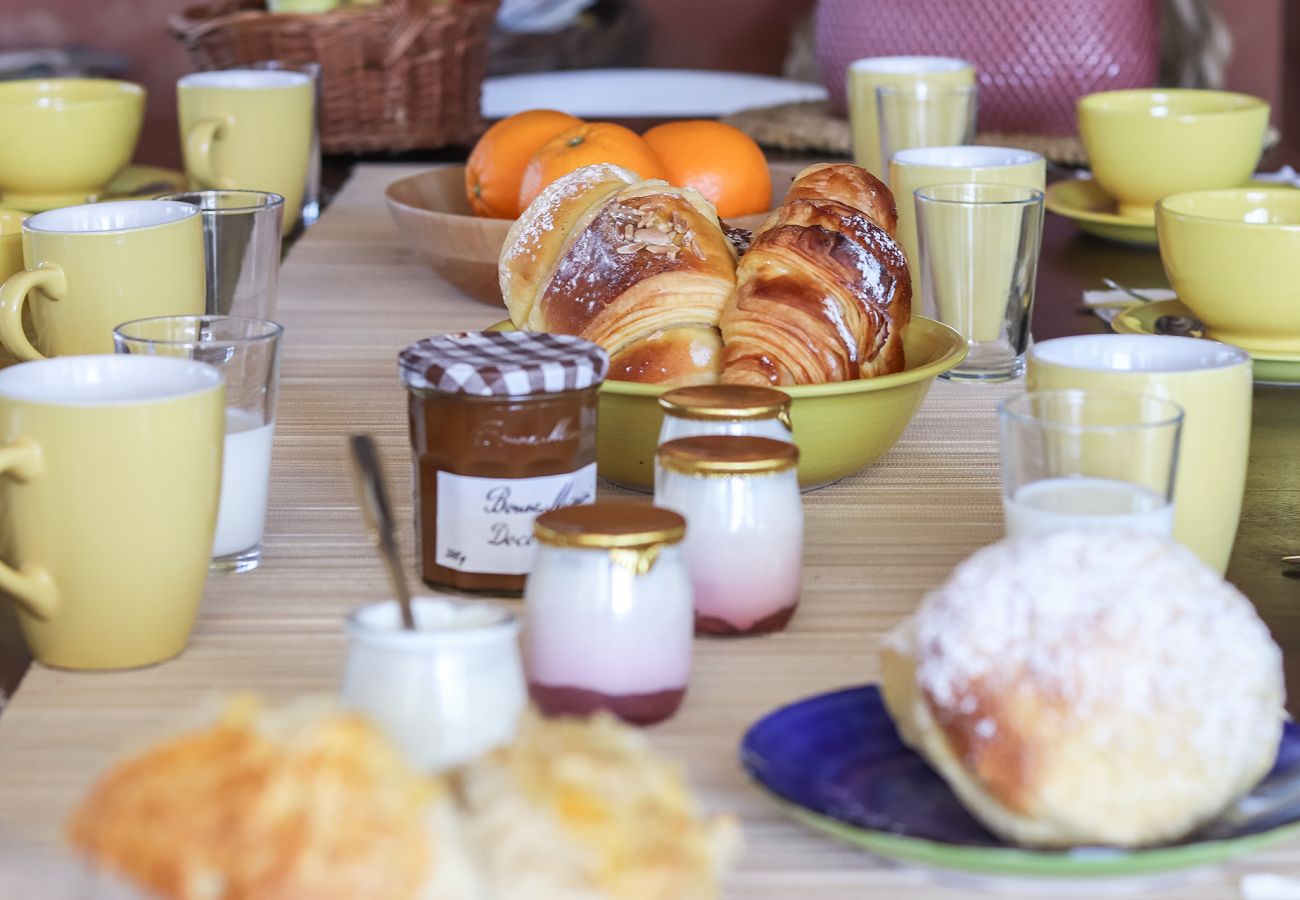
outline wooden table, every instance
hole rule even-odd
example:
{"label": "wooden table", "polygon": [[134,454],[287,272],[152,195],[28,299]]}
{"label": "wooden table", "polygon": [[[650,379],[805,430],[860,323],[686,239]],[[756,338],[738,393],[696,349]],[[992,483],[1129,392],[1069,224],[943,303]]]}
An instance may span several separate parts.
{"label": "wooden table", "polygon": [[[384,580],[355,508],[344,460],[345,437],[360,430],[376,434],[392,481],[408,558],[412,549],[407,428],[395,361],[398,350],[415,339],[450,329],[482,327],[502,317],[502,310],[469,301],[438,280],[403,246],[383,207],[382,189],[415,167],[361,166],[322,219],[293,250],[282,273],[280,313],[286,332],[264,564],[256,572],[211,580],[192,644],[178,660],[145,670],[98,674],[61,672],[34,665],[0,720],[0,830],[20,839],[54,843],[61,820],[97,773],[122,750],[168,728],[173,720],[233,690],[258,690],[274,699],[337,689],[345,650],[341,618],[356,605],[387,595]],[[747,725],[773,707],[819,692],[876,678],[876,637],[901,619],[963,556],[1002,535],[994,405],[1021,385],[973,386],[939,382],[900,444],[875,467],[806,497],[808,530],[804,601],[788,632],[757,640],[699,640],[691,689],[681,714],[651,733],[661,749],[682,759],[710,807],[737,811],[744,823],[748,851],[728,883],[729,898],[961,897],[970,886],[958,878],[886,862],[807,830],[783,816],[747,784],[736,763],[736,742]],[[1300,549],[1294,514],[1300,498],[1300,478],[1289,455],[1300,432],[1300,392],[1260,389],[1243,527],[1229,575],[1256,599],[1286,649],[1293,674],[1300,656],[1300,584],[1283,579],[1277,557]],[[1103,273],[1142,287],[1161,283],[1158,261],[1151,251],[1127,251],[1073,235],[1072,225],[1049,222],[1036,321],[1039,337],[1101,328],[1099,321],[1075,314],[1082,286],[1098,286]],[[1241,873],[1264,870],[1300,876],[1300,840],[1226,868],[1189,876],[1156,897],[1232,898]]]}

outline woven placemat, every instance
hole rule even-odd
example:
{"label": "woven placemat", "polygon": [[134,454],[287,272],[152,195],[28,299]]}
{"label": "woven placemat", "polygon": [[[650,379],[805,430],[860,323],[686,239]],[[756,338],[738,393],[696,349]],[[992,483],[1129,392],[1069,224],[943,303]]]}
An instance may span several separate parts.
{"label": "woven placemat", "polygon": [[[723,120],[745,132],[764,147],[787,152],[801,152],[851,157],[851,132],[848,120],[831,112],[826,101],[808,101],[744,110]],[[1013,147],[1037,152],[1053,163],[1068,166],[1085,166],[1087,160],[1078,136],[991,133],[979,133],[976,142],[983,145]]]}

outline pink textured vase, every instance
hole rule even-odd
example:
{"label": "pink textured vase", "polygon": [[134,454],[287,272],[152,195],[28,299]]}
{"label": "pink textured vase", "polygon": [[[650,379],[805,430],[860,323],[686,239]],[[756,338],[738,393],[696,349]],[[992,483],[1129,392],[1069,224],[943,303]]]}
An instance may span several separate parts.
{"label": "pink textured vase", "polygon": [[929,55],[965,58],[976,67],[979,81],[979,131],[1049,134],[1073,134],[1076,126],[1075,103],[1082,95],[1103,90],[1150,86],[1156,81],[1158,62],[1159,0],[820,0],[816,25],[817,53],[823,80],[836,110],[845,110],[846,67],[856,59],[872,56]]}

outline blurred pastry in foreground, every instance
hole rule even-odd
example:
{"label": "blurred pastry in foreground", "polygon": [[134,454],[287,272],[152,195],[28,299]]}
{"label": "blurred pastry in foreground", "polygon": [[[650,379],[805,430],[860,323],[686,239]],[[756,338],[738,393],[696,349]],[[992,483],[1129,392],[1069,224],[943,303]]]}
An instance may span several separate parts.
{"label": "blurred pastry in foreground", "polygon": [[723,383],[774,386],[845,381],[902,371],[905,365],[902,337],[911,316],[911,280],[905,257],[892,236],[897,217],[894,199],[888,188],[866,170],[849,164],[818,164],[800,171],[783,203],[763,222],[739,263],[736,289],[721,316]]}
{"label": "blurred pastry in foreground", "polygon": [[464,767],[456,777],[466,816],[464,827],[479,855],[488,896],[506,898],[608,898],[612,900],[703,900],[719,896],[721,877],[738,848],[739,830],[732,817],[706,817],[677,768],[655,755],[644,735],[601,713],[587,720],[526,718],[516,742]]}
{"label": "blurred pastry in foreground", "polygon": [[[233,703],[215,725],[168,739],[122,762],[101,778],[68,822],[67,837],[76,850],[161,897],[189,900],[286,898],[395,900],[418,897],[451,899],[473,896],[468,882],[458,882],[455,870],[464,863],[450,840],[451,795],[444,784],[421,777],[377,731],[359,717],[308,705],[267,713],[249,699]],[[446,889],[428,889],[439,878]]]}
{"label": "blurred pastry in foreground", "polygon": [[1280,652],[1249,601],[1182,546],[1156,536],[1092,529],[1009,540],[984,548],[959,565],[946,583],[927,596],[914,616],[885,639],[882,662],[884,698],[902,737],[936,769],[972,813],[1001,838],[1043,848],[1088,845],[1140,846],[1177,840],[1195,830],[1257,784],[1274,762],[1283,724],[1284,686]]}
{"label": "blurred pastry in foreground", "polygon": [[575,334],[601,345],[611,356],[609,379],[678,386],[717,382],[722,341],[716,329],[722,309],[735,284],[736,251],[724,233],[712,205],[693,189],[672,187],[660,180],[642,180],[634,173],[611,164],[585,167],[555,180],[528,207],[508,232],[499,263],[500,286],[513,323],[518,329]]}

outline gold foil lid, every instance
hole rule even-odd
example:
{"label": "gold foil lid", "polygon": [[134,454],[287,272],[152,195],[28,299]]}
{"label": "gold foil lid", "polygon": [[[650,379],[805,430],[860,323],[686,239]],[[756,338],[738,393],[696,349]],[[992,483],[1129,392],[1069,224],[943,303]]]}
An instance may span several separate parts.
{"label": "gold foil lid", "polygon": [[770,474],[789,470],[797,466],[799,455],[797,448],[791,443],[762,437],[715,435],[702,435],[671,440],[659,446],[656,460],[668,471],[692,475],[713,475],[722,476]]}
{"label": "gold foil lid", "polygon": [[602,502],[593,504],[566,507],[542,513],[534,521],[534,535],[540,543],[555,547],[595,549],[641,549],[676,543],[684,539],[686,520],[678,513],[646,503],[626,502]]}
{"label": "gold foil lid", "polygon": [[735,385],[699,385],[669,390],[660,396],[659,403],[666,413],[680,418],[721,421],[738,421],[777,418],[790,429],[790,397],[779,390],[763,387]]}

